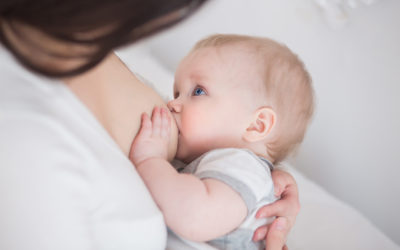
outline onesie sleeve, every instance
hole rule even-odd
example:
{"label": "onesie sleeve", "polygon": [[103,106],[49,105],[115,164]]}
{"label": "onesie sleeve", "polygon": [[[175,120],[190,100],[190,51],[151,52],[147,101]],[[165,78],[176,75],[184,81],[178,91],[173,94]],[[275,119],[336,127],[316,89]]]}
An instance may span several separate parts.
{"label": "onesie sleeve", "polygon": [[44,122],[43,120],[29,117],[20,117],[16,119],[3,117],[0,121],[0,136],[1,140],[0,151],[1,164],[0,169],[0,195],[1,199],[0,214],[0,221],[2,230],[0,234],[0,249],[40,249],[44,250],[65,249],[84,250],[93,248],[90,241],[91,235],[88,229],[87,209],[90,202],[90,195],[88,186],[88,177],[84,165],[83,154],[78,149],[70,151],[64,147],[64,137],[66,132],[50,122]]}
{"label": "onesie sleeve", "polygon": [[273,184],[270,173],[269,167],[265,164],[255,155],[251,152],[243,149],[227,148],[229,149],[219,149],[211,151],[201,158],[195,171],[194,174],[201,179],[208,178],[212,178],[223,182],[228,185],[237,192],[241,196],[245,203],[249,212],[253,211],[256,207],[257,203],[263,199],[268,194],[273,194]]}

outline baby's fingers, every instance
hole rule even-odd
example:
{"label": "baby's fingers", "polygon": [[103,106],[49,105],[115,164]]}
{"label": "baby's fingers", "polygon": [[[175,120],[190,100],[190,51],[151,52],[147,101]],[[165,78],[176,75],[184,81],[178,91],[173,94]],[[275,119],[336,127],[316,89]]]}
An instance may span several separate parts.
{"label": "baby's fingers", "polygon": [[137,135],[134,139],[132,143],[129,155],[130,160],[135,163],[137,160],[138,156],[137,152],[139,152],[138,149],[140,149],[144,142],[150,137],[152,133],[151,126],[151,122],[149,117],[146,113],[142,113],[141,118],[141,126],[139,131]]}
{"label": "baby's fingers", "polygon": [[169,136],[170,132],[170,118],[166,109],[164,108],[162,108],[161,111],[161,137],[166,138]]}
{"label": "baby's fingers", "polygon": [[152,131],[152,135],[155,136],[160,136],[161,128],[161,123],[162,125],[161,118],[161,114],[160,109],[159,107],[155,107],[153,110],[152,117],[152,124],[153,126]]}
{"label": "baby's fingers", "polygon": [[138,134],[138,137],[146,138],[151,136],[152,132],[151,127],[152,129],[152,124],[150,119],[147,113],[142,113],[141,120],[141,126],[140,130]]}

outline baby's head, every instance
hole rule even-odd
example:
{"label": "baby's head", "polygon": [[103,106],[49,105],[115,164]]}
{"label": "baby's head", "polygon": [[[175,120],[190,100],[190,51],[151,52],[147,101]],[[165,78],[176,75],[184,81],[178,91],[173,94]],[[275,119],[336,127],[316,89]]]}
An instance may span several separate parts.
{"label": "baby's head", "polygon": [[181,62],[175,75],[174,98],[169,104],[175,118],[180,131],[177,157],[185,161],[189,161],[212,149],[226,147],[248,148],[258,154],[266,157],[275,163],[285,158],[302,140],[313,111],[313,93],[310,76],[305,69],[303,63],[287,47],[269,39],[264,38],[236,35],[214,35],[198,42],[187,56]]}

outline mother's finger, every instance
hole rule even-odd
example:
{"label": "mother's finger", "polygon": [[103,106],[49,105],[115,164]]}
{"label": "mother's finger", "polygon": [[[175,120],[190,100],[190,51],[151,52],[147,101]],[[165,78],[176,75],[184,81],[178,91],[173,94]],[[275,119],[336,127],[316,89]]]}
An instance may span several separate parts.
{"label": "mother's finger", "polygon": [[293,177],[292,175],[285,171],[277,169],[276,169],[271,173],[274,184],[275,196],[279,197],[285,191],[287,187],[292,185],[297,186],[296,182]]}
{"label": "mother's finger", "polygon": [[266,239],[266,237],[268,230],[268,225],[263,225],[265,226],[261,226],[254,231],[256,232],[254,232],[252,240],[254,241],[258,241]]}
{"label": "mother's finger", "polygon": [[286,243],[286,238],[290,228],[289,228],[286,217],[278,217],[278,218],[274,220],[272,224],[271,224],[267,233],[266,242],[266,249],[271,250],[281,250],[286,248],[287,250]]}
{"label": "mother's finger", "polygon": [[263,218],[275,216],[282,216],[291,218],[292,217],[296,217],[300,210],[300,203],[298,198],[297,189],[290,190],[290,188],[282,194],[282,198],[271,204],[264,206],[258,210],[257,215],[256,213],[256,218]]}

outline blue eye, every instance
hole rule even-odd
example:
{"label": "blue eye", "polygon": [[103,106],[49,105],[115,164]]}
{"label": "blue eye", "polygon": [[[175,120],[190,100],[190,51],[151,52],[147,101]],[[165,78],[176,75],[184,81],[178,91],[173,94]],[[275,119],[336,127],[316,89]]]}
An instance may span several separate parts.
{"label": "blue eye", "polygon": [[207,93],[200,87],[196,87],[193,92],[193,96],[197,96],[204,95]]}

